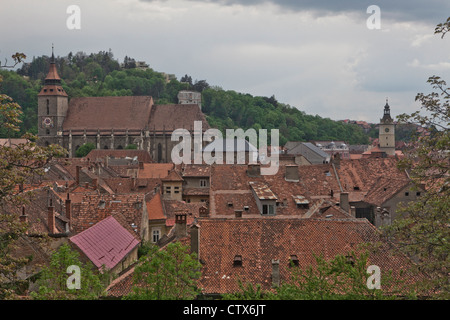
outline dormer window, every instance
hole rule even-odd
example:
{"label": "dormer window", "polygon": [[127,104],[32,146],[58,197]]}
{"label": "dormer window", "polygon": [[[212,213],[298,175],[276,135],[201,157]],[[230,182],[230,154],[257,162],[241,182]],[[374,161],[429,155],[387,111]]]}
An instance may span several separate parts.
{"label": "dormer window", "polygon": [[297,256],[295,255],[291,255],[290,258],[290,266],[299,266],[299,260]]}
{"label": "dormer window", "polygon": [[268,204],[263,204],[262,207],[262,214],[265,215],[272,215],[276,212],[275,211],[274,205]]}
{"label": "dormer window", "polygon": [[242,256],[240,255],[235,255],[233,262],[233,266],[236,267],[242,267]]}

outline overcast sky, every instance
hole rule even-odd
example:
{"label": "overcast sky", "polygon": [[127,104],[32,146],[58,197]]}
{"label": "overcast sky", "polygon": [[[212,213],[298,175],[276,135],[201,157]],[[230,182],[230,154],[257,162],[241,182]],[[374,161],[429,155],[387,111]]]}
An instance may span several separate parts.
{"label": "overcast sky", "polygon": [[[450,34],[443,39],[434,33],[435,26],[450,17],[450,0],[392,0],[388,1],[364,0],[327,1],[321,0],[296,1],[292,0],[270,1],[244,0],[94,0],[85,1],[45,0],[3,0],[0,15],[0,57],[3,61],[17,51],[24,52],[30,62],[34,56],[50,55],[53,42],[56,56],[63,56],[80,51],[88,53],[111,50],[121,63],[125,55],[147,62],[156,71],[175,74],[179,80],[186,73],[196,80],[206,80],[209,84],[230,90],[262,96],[275,95],[278,101],[294,106],[307,113],[337,120],[350,119],[378,122],[381,117],[386,98],[388,98],[393,117],[404,112],[411,113],[419,108],[414,99],[418,92],[428,93],[432,90],[426,82],[429,76],[438,75],[450,82]],[[71,15],[66,9],[72,4],[80,8],[80,29],[68,29],[67,21]],[[367,13],[369,5],[377,5],[380,9],[380,29],[369,29],[366,21],[376,22],[373,10]]]}

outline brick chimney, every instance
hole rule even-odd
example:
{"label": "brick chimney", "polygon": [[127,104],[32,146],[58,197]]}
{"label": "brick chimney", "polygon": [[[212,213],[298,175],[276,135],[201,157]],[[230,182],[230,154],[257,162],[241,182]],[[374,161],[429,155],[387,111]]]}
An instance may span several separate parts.
{"label": "brick chimney", "polygon": [[279,287],[280,283],[280,273],[279,266],[280,262],[279,259],[275,260],[274,258],[272,261],[272,287]]}
{"label": "brick chimney", "polygon": [[247,175],[250,177],[259,177],[261,173],[261,171],[260,164],[248,164]]}
{"label": "brick chimney", "polygon": [[76,166],[76,185],[79,185],[80,181],[80,166]]}
{"label": "brick chimney", "polygon": [[187,236],[187,214],[185,213],[176,213],[175,216],[175,236],[177,239],[180,238]]}
{"label": "brick chimney", "polygon": [[67,193],[67,199],[65,201],[65,213],[66,217],[69,221],[70,224],[71,214],[71,202],[69,193]]}
{"label": "brick chimney", "polygon": [[349,193],[347,192],[341,192],[340,195],[340,208],[349,213],[350,213],[349,195]]}
{"label": "brick chimney", "polygon": [[291,181],[298,182],[299,180],[298,165],[286,165],[285,168],[285,180],[287,181]]}
{"label": "brick chimney", "polygon": [[52,203],[52,199],[50,199],[50,202],[48,208],[48,222],[49,234],[51,234],[55,233],[55,221],[54,208]]}
{"label": "brick chimney", "polygon": [[197,224],[193,224],[190,228],[190,233],[191,249],[192,253],[196,253],[198,260],[200,260],[200,226]]}
{"label": "brick chimney", "polygon": [[19,215],[19,221],[25,223],[27,223],[27,216],[25,212],[25,206],[22,206],[22,213],[20,217]]}

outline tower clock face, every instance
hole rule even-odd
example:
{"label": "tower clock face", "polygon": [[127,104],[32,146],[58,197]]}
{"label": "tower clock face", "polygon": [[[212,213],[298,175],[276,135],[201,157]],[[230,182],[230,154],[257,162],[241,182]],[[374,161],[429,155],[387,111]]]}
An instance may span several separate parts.
{"label": "tower clock face", "polygon": [[53,120],[49,117],[44,117],[42,121],[43,126],[49,128],[49,127],[53,127]]}
{"label": "tower clock face", "polygon": [[386,133],[389,132],[389,128],[385,128],[385,131]]}

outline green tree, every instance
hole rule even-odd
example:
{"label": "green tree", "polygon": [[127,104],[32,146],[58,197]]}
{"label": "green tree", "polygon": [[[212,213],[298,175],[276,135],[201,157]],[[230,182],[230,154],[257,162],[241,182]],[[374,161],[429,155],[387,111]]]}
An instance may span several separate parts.
{"label": "green tree", "polygon": [[[11,213],[9,209],[12,206],[21,206],[27,201],[17,186],[32,182],[33,178],[44,173],[44,169],[53,158],[64,155],[64,150],[58,146],[41,147],[36,144],[37,137],[28,133],[22,136],[26,142],[9,145],[0,145],[0,280],[0,298],[4,299],[13,297],[23,289],[24,282],[19,279],[17,273],[31,261],[31,257],[23,258],[15,257],[12,253],[19,239],[25,236],[26,226],[19,221],[18,217]],[[11,137],[20,130],[22,111],[18,103],[6,94],[0,93],[0,127],[7,138]],[[16,64],[26,58],[24,54],[17,54],[12,56]],[[3,78],[0,74],[0,83]],[[6,68],[12,66],[6,64]]]}
{"label": "green tree", "polygon": [[[108,272],[99,273],[90,262],[85,264],[80,261],[79,254],[68,245],[64,243],[51,257],[50,265],[44,267],[41,271],[37,282],[38,286],[38,290],[30,293],[31,297],[36,300],[94,300],[99,298],[104,295],[107,284],[110,276]],[[71,266],[78,266],[80,273],[79,289],[75,287],[69,289],[68,281],[71,274],[68,274],[68,268]],[[69,283],[72,285],[75,283]]]}
{"label": "green tree", "polygon": [[124,298],[130,300],[177,300],[192,299],[196,297],[199,292],[196,282],[200,275],[200,269],[201,265],[198,261],[195,253],[189,253],[189,248],[178,242],[168,244],[167,248],[161,249],[154,245],[148,248],[148,253],[139,259],[139,265],[135,268],[134,279],[133,292]]}
{"label": "green tree", "polygon": [[84,144],[77,149],[75,153],[76,157],[84,157],[89,154],[89,152],[95,149],[97,149],[96,148],[95,144],[91,143],[87,143],[85,144]]}
{"label": "green tree", "polygon": [[[418,93],[415,100],[421,103],[424,112],[418,111],[411,114],[403,114],[398,117],[399,122],[418,125],[426,130],[417,133],[411,146],[405,151],[406,157],[399,162],[399,167],[408,171],[410,176],[417,188],[425,187],[426,191],[417,201],[405,204],[397,211],[401,217],[395,220],[391,226],[385,228],[384,233],[405,253],[413,258],[416,263],[416,271],[425,273],[429,276],[423,280],[421,288],[425,294],[430,295],[434,298],[450,299],[450,283],[449,279],[450,261],[449,257],[450,249],[450,181],[449,170],[450,164],[448,154],[450,147],[450,136],[449,132],[450,116],[450,89],[444,80],[437,76],[432,76],[427,80],[435,91],[428,94]],[[444,35],[450,24],[450,17],[446,22],[437,26],[435,33]]]}

